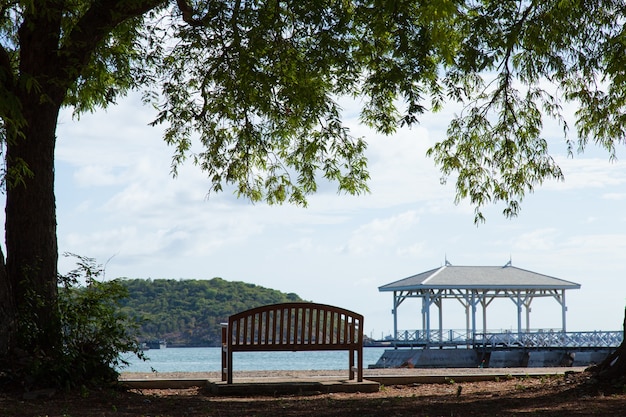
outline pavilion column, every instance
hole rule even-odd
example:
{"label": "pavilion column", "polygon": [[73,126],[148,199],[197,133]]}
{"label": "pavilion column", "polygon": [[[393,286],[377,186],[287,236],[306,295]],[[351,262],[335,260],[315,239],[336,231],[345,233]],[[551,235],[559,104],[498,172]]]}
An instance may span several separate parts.
{"label": "pavilion column", "polygon": [[522,313],[522,303],[519,290],[518,292],[517,290],[517,297],[516,301],[517,311],[518,335],[521,335],[522,331],[522,317],[521,319]]}
{"label": "pavilion column", "polygon": [[438,307],[438,311],[439,315],[438,319],[439,323],[439,338],[440,342],[443,342],[443,321],[442,304],[443,298],[439,297],[436,304]]}
{"label": "pavilion column", "polygon": [[470,311],[469,313],[470,304],[466,302],[465,307],[466,313],[465,311],[466,319],[466,334],[469,335],[471,329],[470,326]]}
{"label": "pavilion column", "polygon": [[[468,335],[471,333],[473,343],[475,342],[476,326],[476,316],[477,304],[481,301],[482,297],[477,297],[477,292],[474,290],[467,290],[463,296],[465,301],[466,313],[466,330]],[[471,328],[470,325],[470,307],[471,309]]]}
{"label": "pavilion column", "polygon": [[481,303],[482,307],[483,325],[483,334],[486,334],[487,332],[487,305],[484,299]]}
{"label": "pavilion column", "polygon": [[567,309],[565,299],[565,289],[561,290],[561,295],[562,315],[562,331],[566,333],[566,315]]}
{"label": "pavilion column", "polygon": [[393,307],[392,311],[393,317],[393,327],[394,329],[393,340],[398,340],[398,334],[397,313],[397,308],[399,303],[398,300],[397,292],[395,290],[393,293]]}
{"label": "pavilion column", "polygon": [[536,291],[534,290],[528,290],[525,296],[524,303],[524,304],[526,311],[526,332],[529,333],[530,331],[530,314],[532,311],[531,304],[533,300],[536,293]]}
{"label": "pavilion column", "polygon": [[422,311],[424,323],[423,328],[425,332],[426,339],[429,343],[431,341],[430,330],[430,308],[431,302],[430,295],[430,291],[426,291],[423,301]]}
{"label": "pavilion column", "polygon": [[472,289],[471,296],[472,317],[472,340],[475,341],[476,327],[476,309],[477,301],[475,297],[476,297],[476,292]]}
{"label": "pavilion column", "polygon": [[487,334],[488,330],[487,321],[487,309],[488,307],[495,298],[497,295],[499,291],[497,289],[491,298],[488,298],[489,292],[487,291],[483,291],[481,295],[481,300],[480,302],[482,307],[483,319],[483,334]]}

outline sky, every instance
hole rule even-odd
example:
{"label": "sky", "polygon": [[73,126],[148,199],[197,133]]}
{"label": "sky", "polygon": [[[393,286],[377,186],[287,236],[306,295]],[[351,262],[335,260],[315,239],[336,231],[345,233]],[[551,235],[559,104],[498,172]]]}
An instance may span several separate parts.
{"label": "sky", "polygon": [[[581,290],[567,291],[567,326],[570,331],[621,330],[626,296],[626,165],[622,159],[609,163],[607,154],[591,146],[584,154],[569,158],[558,126],[545,124],[551,152],[564,171],[565,182],[547,182],[525,198],[518,218],[504,218],[501,205],[485,207],[486,223],[475,226],[473,208],[466,202],[454,204],[454,181],[442,185],[437,167],[425,154],[428,148],[443,138],[453,110],[422,116],[420,126],[400,130],[390,137],[379,135],[359,124],[354,103],[347,103],[344,121],[354,135],[367,138],[371,193],[359,196],[338,194],[335,184],[321,184],[319,192],[309,198],[309,207],[271,206],[239,199],[229,192],[207,195],[211,184],[197,166],[187,162],[174,179],[169,171],[173,152],[162,139],[162,128],[147,126],[156,113],[133,94],[115,106],[74,120],[70,110],[63,111],[58,122],[56,160],[56,187],[59,251],[91,257],[106,266],[106,278],[207,279],[218,277],[231,281],[241,281],[300,295],[304,299],[343,307],[365,315],[365,333],[377,339],[393,332],[392,294],[378,292],[378,287],[443,265],[447,259],[452,265],[505,265],[510,259],[514,266],[581,284]],[[554,299],[535,299],[532,308],[530,328],[561,328],[561,309]],[[489,307],[488,328],[496,331],[517,328],[515,305],[509,300],[499,300]],[[420,303],[409,299],[399,308],[399,329],[410,330],[421,328]],[[464,309],[458,301],[444,306],[444,329],[464,329]],[[60,257],[59,272],[66,273],[75,265],[70,258]]]}

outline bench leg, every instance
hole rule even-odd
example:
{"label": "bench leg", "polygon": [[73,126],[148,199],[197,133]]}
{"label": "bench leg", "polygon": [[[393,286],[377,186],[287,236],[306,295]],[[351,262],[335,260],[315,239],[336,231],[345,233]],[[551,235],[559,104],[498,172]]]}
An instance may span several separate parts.
{"label": "bench leg", "polygon": [[222,347],[222,351],[221,372],[221,380],[223,381],[227,381],[227,371],[228,367],[227,358],[226,347]]}
{"label": "bench leg", "polygon": [[358,383],[363,381],[363,350],[362,345],[358,350],[358,357],[357,368],[358,372],[357,379]]}
{"label": "bench leg", "polygon": [[350,349],[349,352],[349,380],[354,380],[354,370],[355,360],[354,362],[355,356],[355,351],[352,349]]}
{"label": "bench leg", "polygon": [[227,327],[222,326],[222,332],[221,355],[221,381],[227,381],[227,369],[229,368],[229,364],[227,354]]}
{"label": "bench leg", "polygon": [[227,384],[232,384],[233,382],[233,368],[232,364],[233,354],[232,350],[229,350],[227,355],[228,359],[227,378]]}

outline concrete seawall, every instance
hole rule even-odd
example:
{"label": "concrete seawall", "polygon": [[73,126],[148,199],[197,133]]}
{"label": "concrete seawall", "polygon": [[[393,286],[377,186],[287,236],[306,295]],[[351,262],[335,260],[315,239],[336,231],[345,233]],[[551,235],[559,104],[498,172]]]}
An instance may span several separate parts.
{"label": "concrete seawall", "polygon": [[584,367],[601,362],[614,348],[602,348],[590,350],[564,349],[537,349],[529,350],[522,348],[487,351],[472,349],[398,349],[386,349],[375,365],[369,365],[370,369],[387,368],[464,368],[487,367],[496,368],[529,367],[533,368],[550,367]]}

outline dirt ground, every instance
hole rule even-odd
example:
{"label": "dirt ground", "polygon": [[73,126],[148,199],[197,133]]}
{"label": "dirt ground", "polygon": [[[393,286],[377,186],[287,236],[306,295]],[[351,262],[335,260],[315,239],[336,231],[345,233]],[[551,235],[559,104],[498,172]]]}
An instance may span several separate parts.
{"label": "dirt ground", "polygon": [[22,393],[0,393],[0,417],[176,417],[281,416],[387,416],[433,417],[439,416],[626,416],[626,392],[623,386],[608,386],[595,384],[586,373],[574,373],[563,376],[549,375],[534,377],[504,377],[494,381],[474,382],[457,382],[450,380],[444,384],[416,384],[408,386],[384,386],[376,393],[352,393],[270,397],[213,397],[204,388],[116,391],[112,390],[63,393],[41,392],[37,399],[24,399]]}

